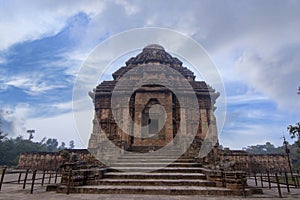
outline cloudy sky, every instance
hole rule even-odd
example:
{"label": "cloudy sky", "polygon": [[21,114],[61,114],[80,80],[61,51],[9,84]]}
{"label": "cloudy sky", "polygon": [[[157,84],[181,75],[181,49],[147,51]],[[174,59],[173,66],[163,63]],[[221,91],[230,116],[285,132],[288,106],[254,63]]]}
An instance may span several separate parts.
{"label": "cloudy sky", "polygon": [[[157,27],[172,29],[192,38],[204,47],[218,69],[224,82],[227,102],[227,113],[224,128],[220,133],[220,144],[236,149],[255,144],[262,144],[269,141],[277,145],[282,145],[281,137],[289,124],[294,124],[300,120],[300,97],[297,93],[297,89],[300,84],[300,1],[295,0],[233,1],[151,1],[36,1],[10,1],[0,0],[0,101],[2,130],[12,136],[23,135],[27,138],[26,129],[36,129],[35,138],[38,142],[44,137],[58,138],[60,142],[74,140],[77,147],[84,147],[88,141],[80,141],[72,114],[72,92],[74,81],[82,63],[86,60],[90,52],[100,43],[114,35],[134,28]],[[91,130],[85,130],[89,135]]]}

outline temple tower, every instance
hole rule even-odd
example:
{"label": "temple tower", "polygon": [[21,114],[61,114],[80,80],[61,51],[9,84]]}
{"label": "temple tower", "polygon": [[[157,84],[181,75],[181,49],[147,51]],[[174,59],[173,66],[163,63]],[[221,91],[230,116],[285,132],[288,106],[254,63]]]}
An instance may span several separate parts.
{"label": "temple tower", "polygon": [[[154,44],[147,46],[136,56],[129,59],[126,64],[112,74],[113,80],[104,81],[98,85],[94,91],[94,103],[95,113],[93,123],[93,131],[90,138],[88,149],[97,154],[97,150],[105,141],[106,137],[117,146],[128,151],[138,151],[142,152],[149,151],[154,151],[172,142],[180,126],[180,121],[192,123],[195,120],[199,122],[197,133],[191,146],[188,151],[187,156],[193,157],[197,156],[203,141],[210,129],[211,137],[217,137],[216,120],[214,114],[215,107],[214,104],[219,95],[217,92],[203,81],[196,81],[194,73],[187,68],[183,66],[181,61],[167,53],[163,47],[159,45]],[[182,108],[173,92],[169,89],[161,84],[145,84],[133,92],[129,101],[129,110],[127,110],[122,107],[112,108],[112,94],[119,80],[127,74],[130,70],[140,66],[150,65],[153,67],[147,67],[140,73],[133,74],[127,77],[128,81],[137,81],[141,79],[145,79],[149,80],[154,79],[165,80],[166,85],[176,83],[179,89],[183,78],[188,82],[194,91],[198,102],[198,106],[200,117],[196,119],[190,114],[189,108]],[[182,77],[170,75],[160,69],[157,65],[162,65],[173,69],[180,73]],[[123,130],[117,125],[115,117],[122,118]],[[142,135],[134,135],[130,134],[134,130]],[[124,117],[128,111],[130,115],[130,119]],[[113,116],[113,109],[118,114],[117,116]],[[162,112],[161,107],[164,109],[165,115],[161,115]],[[190,133],[188,125],[185,132]],[[147,130],[141,130],[147,125]],[[186,102],[190,101],[187,95]],[[123,89],[126,90],[126,84]],[[133,121],[134,125],[130,122]]]}

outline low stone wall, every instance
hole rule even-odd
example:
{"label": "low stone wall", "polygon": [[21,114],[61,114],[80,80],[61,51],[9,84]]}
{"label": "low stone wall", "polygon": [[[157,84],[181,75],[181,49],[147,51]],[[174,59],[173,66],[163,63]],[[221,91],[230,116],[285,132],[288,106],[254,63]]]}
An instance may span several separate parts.
{"label": "low stone wall", "polygon": [[38,152],[24,153],[20,154],[18,165],[18,168],[23,169],[27,169],[48,170],[56,170],[60,168],[66,159],[65,156],[74,157],[77,161],[87,163],[87,165],[100,165],[99,161],[98,161],[90,154],[88,150],[84,149],[66,149],[59,152]]}
{"label": "low stone wall", "polygon": [[276,154],[265,154],[267,155],[259,154],[250,154],[245,151],[239,150],[222,150],[219,155],[220,157],[221,162],[232,161],[235,163],[233,167],[234,167],[234,170],[240,170],[248,172],[264,172],[268,171],[273,172],[284,171],[288,171],[289,169],[288,160],[286,155]]}
{"label": "low stone wall", "polygon": [[[271,172],[288,171],[289,169],[287,156],[278,154],[258,155],[260,154],[250,154],[245,151],[239,150],[221,150],[217,153],[221,163],[228,163],[229,160],[233,163],[232,170],[242,171],[249,172],[266,172],[267,170]],[[24,153],[21,154],[19,159],[18,168],[24,169],[51,170],[55,170],[59,168],[63,163],[62,151],[58,152],[46,152]],[[71,156],[76,156],[77,161],[87,163],[87,165],[100,165],[102,164],[92,156],[88,150],[84,149],[67,149],[63,152],[67,152]]]}
{"label": "low stone wall", "polygon": [[215,182],[217,187],[224,187],[232,189],[242,189],[246,187],[247,186],[247,182],[246,173],[242,171],[229,171],[217,170],[213,170],[202,168],[202,171],[206,176],[208,180],[213,181]]}
{"label": "low stone wall", "polygon": [[31,153],[24,153],[20,154],[18,165],[18,168],[23,169],[30,169],[45,170],[56,170],[62,164],[62,160],[59,154],[59,152],[33,152]]}

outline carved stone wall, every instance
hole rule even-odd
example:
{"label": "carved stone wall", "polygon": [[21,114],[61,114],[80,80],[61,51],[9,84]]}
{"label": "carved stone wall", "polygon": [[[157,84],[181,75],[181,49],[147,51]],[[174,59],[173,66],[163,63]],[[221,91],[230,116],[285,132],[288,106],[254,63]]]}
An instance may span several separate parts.
{"label": "carved stone wall", "polygon": [[62,163],[61,157],[60,157],[58,152],[37,152],[35,153],[24,153],[20,154],[18,165],[18,168],[22,169],[26,169],[49,170],[56,170]]}
{"label": "carved stone wall", "polygon": [[[171,142],[179,129],[187,134],[191,132],[192,124],[199,123],[199,125],[193,146],[189,148],[186,155],[193,157],[197,156],[203,140],[209,132],[212,141],[218,141],[216,122],[214,114],[215,109],[214,104],[219,95],[217,92],[203,81],[196,81],[194,73],[182,65],[182,62],[165,51],[164,48],[158,45],[149,45],[144,48],[142,52],[135,57],[130,58],[125,65],[112,74],[114,80],[108,81],[104,81],[98,85],[94,91],[94,96],[95,114],[93,122],[93,131],[90,138],[88,149],[99,157],[105,156],[99,148],[105,148],[105,141],[107,138],[114,144],[122,149],[128,150],[149,147],[149,149],[162,147]],[[144,124],[142,117],[145,108],[151,99],[155,99],[166,110],[166,117],[163,128],[157,133],[157,137],[147,138],[134,137],[133,133],[140,134]],[[112,94],[116,86],[121,79],[127,79],[128,84],[141,80],[149,80],[149,84],[144,85],[133,93],[129,102],[129,111],[122,107],[112,108],[111,103]],[[165,81],[166,85],[170,84],[183,94],[184,100],[188,106],[191,101],[189,96],[183,86],[185,82],[189,83],[198,100],[199,112],[199,119],[194,117],[195,111],[188,107],[183,107],[179,103],[174,93],[160,85],[150,84],[151,80],[161,80]],[[122,118],[121,122],[125,129],[121,130],[116,123],[118,117],[125,116],[126,112],[129,112],[131,119],[126,118]],[[132,73],[129,77],[125,76],[128,71],[132,72],[132,69],[138,69],[139,66],[143,66],[151,64],[149,67],[145,67],[143,70]],[[158,67],[162,65],[170,68],[178,73],[171,73]],[[127,85],[121,85],[121,91],[128,91]],[[114,113],[118,113],[117,116],[113,116],[112,109],[114,109]],[[120,101],[126,101],[126,99],[120,99]],[[129,121],[134,121],[134,125]],[[158,120],[157,124],[162,123]],[[180,121],[182,124],[180,128]]]}
{"label": "carved stone wall", "polygon": [[241,170],[249,172],[266,172],[267,170],[271,172],[288,171],[289,171],[289,169],[288,160],[286,155],[278,154],[268,154],[264,155],[260,154],[250,154],[245,151],[239,150],[222,150],[224,151],[220,151],[220,158],[221,162],[225,162],[232,161],[234,162],[234,170]]}
{"label": "carved stone wall", "polygon": [[[226,163],[230,162],[234,163],[233,170],[238,170],[248,172],[266,172],[267,170],[271,172],[289,171],[288,160],[286,155],[276,154],[260,155],[262,154],[250,154],[244,151],[240,150],[221,150],[218,154],[221,163]],[[61,152],[36,152],[32,153],[22,153],[19,158],[18,168],[23,169],[51,170],[56,170],[60,168],[64,161]],[[86,165],[96,165],[101,166],[102,164],[91,155],[88,150],[84,149],[68,149],[67,152],[71,155],[76,155],[79,162],[86,163]]]}
{"label": "carved stone wall", "polygon": [[[60,168],[64,161],[63,162],[63,157],[61,153],[62,151],[58,152],[38,152],[24,153],[20,154],[18,165],[18,168],[23,169],[28,169],[47,170],[56,170]],[[80,162],[84,162],[88,165],[91,164],[96,165],[100,164],[89,152],[88,150],[84,149],[65,149],[67,150],[62,150],[67,152],[71,155],[69,156],[75,155],[77,160]]]}

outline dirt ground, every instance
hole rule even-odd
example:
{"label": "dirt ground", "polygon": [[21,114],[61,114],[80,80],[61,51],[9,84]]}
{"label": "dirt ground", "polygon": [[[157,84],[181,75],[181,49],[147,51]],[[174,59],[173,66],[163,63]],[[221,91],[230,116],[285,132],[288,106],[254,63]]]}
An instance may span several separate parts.
{"label": "dirt ground", "polygon": [[[214,196],[205,196],[191,195],[179,196],[157,195],[142,195],[110,194],[58,194],[55,192],[45,192],[46,187],[41,185],[41,180],[39,180],[35,186],[33,193],[34,194],[30,194],[31,181],[30,180],[23,191],[22,187],[22,183],[18,184],[3,184],[0,193],[0,200],[14,200],[16,199],[21,200],[25,199],[36,200],[58,200],[62,199],[83,200],[89,199],[94,200],[94,199],[109,200],[144,200],[150,200],[154,199],[159,200],[194,200],[199,199],[218,200],[222,199],[226,200],[235,199],[233,200],[245,199],[245,198],[241,197],[230,196],[226,197]],[[276,185],[272,185],[272,189],[267,188],[263,188],[264,195],[255,195],[246,198],[246,199],[273,199],[278,199],[278,191]],[[281,189],[284,199],[300,199],[300,188],[292,188],[290,193],[287,193],[286,187]],[[17,179],[16,175],[11,175],[6,177],[5,176],[5,181]],[[248,180],[248,184],[254,186],[254,180]],[[50,183],[54,183],[54,178],[52,178]],[[46,179],[44,183],[48,183],[48,179]],[[37,176],[41,178],[41,175]]]}

